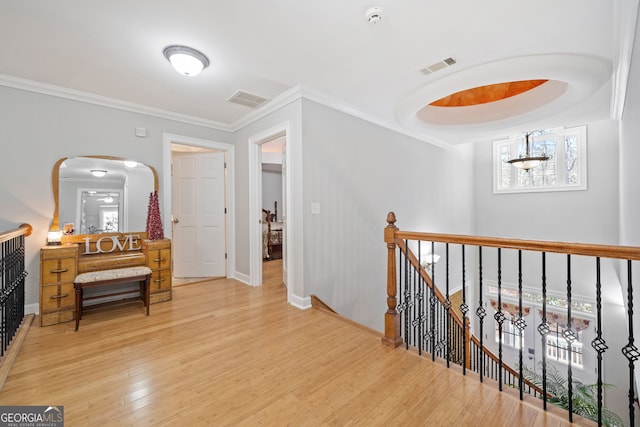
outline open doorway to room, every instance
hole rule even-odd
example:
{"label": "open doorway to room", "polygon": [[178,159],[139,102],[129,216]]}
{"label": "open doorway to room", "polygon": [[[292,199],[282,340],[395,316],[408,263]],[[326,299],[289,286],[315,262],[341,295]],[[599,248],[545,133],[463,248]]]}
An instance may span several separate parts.
{"label": "open doorway to room", "polygon": [[286,192],[284,187],[283,170],[286,137],[281,135],[260,145],[261,154],[262,176],[262,266],[263,286],[284,285],[283,266],[285,221],[286,217],[284,199]]}
{"label": "open doorway to room", "polygon": [[165,171],[169,172],[170,177],[165,176],[166,193],[171,195],[165,201],[165,211],[170,213],[168,230],[172,241],[172,284],[176,286],[228,276],[228,231],[230,227],[227,221],[229,185],[227,177],[229,151],[228,144],[224,144],[172,135],[165,135],[165,154],[170,160],[168,167],[165,156]]}
{"label": "open doorway to room", "polygon": [[[292,292],[289,277],[292,273],[289,267],[290,228],[289,215],[291,201],[288,196],[291,192],[291,181],[288,169],[290,152],[287,148],[290,132],[290,122],[285,122],[250,137],[248,142],[249,160],[249,210],[250,214],[249,241],[250,268],[249,285],[258,286],[265,284],[263,280],[263,267],[276,265],[281,262],[282,267],[272,276],[278,286],[284,284],[287,288],[287,301],[291,300]],[[275,169],[281,170],[281,177],[277,177],[281,190],[275,190],[278,196],[266,194],[263,200],[263,162],[265,166],[265,175]],[[268,252],[270,224],[282,230],[273,233],[277,246],[272,244],[272,252],[281,252],[281,258],[272,261]],[[267,223],[266,211],[270,211],[271,215],[275,214],[276,207],[275,202],[281,191],[281,203],[277,203],[277,214],[271,218],[275,220],[271,224]],[[264,156],[261,148],[266,144]],[[266,175],[265,180],[269,179]]]}

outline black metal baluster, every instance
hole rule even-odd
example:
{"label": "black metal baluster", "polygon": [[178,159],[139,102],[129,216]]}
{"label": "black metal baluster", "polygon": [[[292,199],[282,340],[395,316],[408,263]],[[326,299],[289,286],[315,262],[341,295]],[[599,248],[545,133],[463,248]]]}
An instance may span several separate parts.
{"label": "black metal baluster", "polygon": [[[486,311],[483,306],[483,285],[482,262],[482,248],[483,247],[479,246],[479,304],[476,313],[479,319],[479,327],[480,355],[483,351],[483,334],[484,336],[483,325],[484,318],[486,315]],[[479,374],[480,382],[483,382],[484,366],[482,362],[479,367]]]}
{"label": "black metal baluster", "polygon": [[547,290],[546,277],[546,253],[542,251],[542,317],[540,325],[538,327],[538,331],[541,335],[542,359],[542,370],[543,402],[543,408],[547,411],[547,363],[546,359],[547,349],[547,342],[546,337],[550,331],[550,327],[547,321],[546,315],[547,299],[546,294]]}
{"label": "black metal baluster", "polygon": [[591,345],[597,353],[597,372],[598,376],[597,381],[597,392],[598,414],[598,425],[602,425],[603,394],[602,367],[602,357],[604,352],[608,347],[602,337],[602,332],[601,317],[602,313],[601,294],[601,274],[600,257],[596,257],[596,305],[597,313],[596,338],[591,343]]}
{"label": "black metal baluster", "polygon": [[563,336],[567,342],[568,356],[567,376],[568,398],[569,421],[573,422],[573,397],[572,364],[571,360],[572,356],[571,348],[574,337],[572,326],[571,311],[571,296],[572,291],[571,272],[571,255],[567,253],[567,328],[563,331]]}
{"label": "black metal baluster", "polygon": [[498,378],[499,386],[499,390],[502,391],[503,383],[502,372],[503,360],[502,362],[503,348],[502,346],[503,342],[502,334],[503,332],[503,324],[505,317],[502,312],[501,303],[502,278],[501,263],[501,248],[498,248],[498,311],[495,313],[494,318],[498,324],[499,338],[498,354],[499,360]]}
{"label": "black metal baluster", "polygon": [[405,259],[405,270],[404,293],[404,309],[405,331],[405,347],[408,351],[410,338],[409,331],[409,300],[410,296],[409,285],[409,251],[408,240],[405,240],[405,251],[406,251],[404,259]]}
{"label": "black metal baluster", "polygon": [[627,307],[628,329],[628,343],[622,350],[623,355],[627,358],[629,370],[629,390],[628,394],[629,404],[629,414],[630,426],[634,427],[634,406],[635,402],[634,379],[634,366],[635,362],[640,356],[638,349],[634,344],[633,319],[633,295],[632,272],[632,264],[629,259],[627,262],[627,278],[628,282],[627,287]]}
{"label": "black metal baluster", "polygon": [[[432,361],[435,361],[436,345],[436,329],[435,324],[436,320],[435,313],[435,305],[437,301],[435,294],[435,269],[433,264],[431,265],[432,277],[432,285],[430,289],[430,297],[431,319],[431,328],[430,333],[432,353]],[[431,253],[434,253],[435,244],[432,240],[431,245]]]}
{"label": "black metal baluster", "polygon": [[[445,308],[447,312],[449,318],[451,318],[450,313],[450,308],[452,305],[450,298],[450,285],[449,278],[450,280],[449,267],[449,243],[446,243],[445,248],[445,258],[446,256],[445,265],[446,278],[445,283],[446,288],[445,295]],[[445,336],[446,342],[446,363],[448,368],[450,366],[451,354],[451,341],[450,337],[451,331],[451,321],[447,321]]]}
{"label": "black metal baluster", "polygon": [[[417,335],[418,337],[418,354],[422,356],[422,308],[422,298],[424,286],[424,281],[422,278],[422,274],[419,275],[418,295],[417,293],[418,301]],[[421,243],[422,242],[418,241],[418,264],[419,272],[422,273],[421,256]]]}
{"label": "black metal baluster", "polygon": [[469,310],[469,307],[466,303],[466,268],[465,264],[466,260],[465,253],[465,246],[463,243],[462,248],[462,302],[460,306],[460,310],[462,314],[462,357],[463,375],[466,375],[467,347],[467,340],[468,340],[466,323],[467,325],[467,314]]}
{"label": "black metal baluster", "polygon": [[523,284],[522,277],[522,251],[518,250],[518,302],[519,306],[518,313],[518,318],[515,324],[519,331],[519,338],[520,342],[519,349],[519,376],[518,383],[520,400],[523,400],[523,376],[524,372],[523,363],[523,338],[524,330],[526,327],[526,323],[523,318],[522,303],[522,288]]}
{"label": "black metal baluster", "polygon": [[411,276],[410,286],[411,292],[410,316],[411,322],[412,345],[416,347],[416,341],[415,343],[417,325],[416,320],[417,316],[416,311],[417,306],[416,302],[417,296],[416,290],[417,284],[416,284],[418,272],[413,266],[410,266]]}

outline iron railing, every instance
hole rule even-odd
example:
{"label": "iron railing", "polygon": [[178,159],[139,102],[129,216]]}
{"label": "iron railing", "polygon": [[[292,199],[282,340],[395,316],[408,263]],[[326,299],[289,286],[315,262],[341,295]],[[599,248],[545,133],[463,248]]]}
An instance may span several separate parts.
{"label": "iron railing", "polygon": [[5,232],[0,234],[0,357],[4,356],[24,317],[25,293],[24,285],[27,274],[25,267],[25,236],[31,235],[32,227],[27,224],[23,224],[17,229]]}
{"label": "iron railing", "polygon": [[[388,213],[385,240],[388,250],[387,303],[383,343],[395,347],[416,348],[419,353],[427,352],[433,360],[440,358],[461,366],[464,374],[469,370],[477,373],[481,382],[485,378],[495,379],[501,392],[505,384],[518,390],[521,401],[526,394],[538,397],[546,411],[548,402],[564,405],[571,423],[575,414],[594,420],[600,425],[635,425],[637,398],[635,390],[635,363],[640,353],[634,342],[633,272],[640,259],[640,248],[509,239],[400,231],[395,225],[395,214]],[[609,290],[616,289],[624,299],[618,320],[626,330],[617,330],[605,340],[603,329],[603,287],[606,281]],[[540,316],[540,323],[533,325],[543,356],[538,367],[526,367],[530,350],[525,354],[524,339],[528,315],[533,309]],[[584,387],[575,374],[578,368],[583,376],[582,353],[576,354],[574,347],[580,339],[584,325],[592,325],[593,339],[582,347],[598,377],[593,386]],[[579,276],[580,282],[592,284],[593,301],[585,302],[574,297],[573,276]],[[624,384],[606,380],[604,366],[606,357],[611,357],[608,371],[626,369],[628,392],[624,395]],[[605,404],[619,402],[622,394],[628,401],[626,421],[608,409]],[[511,366],[505,361],[506,333],[512,334],[515,344],[508,351],[517,353],[517,361]],[[555,349],[562,352],[564,358],[551,361],[547,356],[550,337],[558,341]],[[450,289],[459,289],[461,299],[455,308],[451,300]],[[590,398],[583,393],[595,388],[592,407],[583,407]],[[557,387],[557,365],[563,370],[562,389]],[[606,258],[608,268],[605,282],[601,266]],[[625,336],[624,342],[612,348],[622,332]],[[441,253],[443,260],[435,269],[437,252]],[[490,336],[496,340],[496,345],[483,341]],[[554,258],[553,267],[548,264],[552,254]],[[497,350],[495,355],[489,345]],[[491,295],[490,307],[487,295]]]}

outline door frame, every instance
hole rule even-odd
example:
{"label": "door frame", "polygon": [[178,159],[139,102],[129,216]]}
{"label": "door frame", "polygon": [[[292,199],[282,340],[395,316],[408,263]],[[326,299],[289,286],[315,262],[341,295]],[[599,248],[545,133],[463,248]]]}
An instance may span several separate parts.
{"label": "door frame", "polygon": [[[290,153],[291,123],[288,121],[251,136],[248,141],[249,165],[249,212],[250,224],[249,231],[250,243],[249,247],[250,257],[250,270],[249,285],[258,286],[262,285],[262,226],[261,222],[262,202],[262,164],[261,145],[277,137],[284,135],[287,146],[285,153],[287,166],[291,164]],[[287,240],[282,248],[288,253],[283,253],[283,257],[290,265],[291,261],[290,252],[292,246],[291,235],[289,228],[289,218],[292,212],[291,201],[291,174],[287,173],[284,184],[287,192],[285,211],[287,215],[284,226],[288,228],[284,234]],[[286,269],[287,277],[287,287],[288,301],[291,301],[292,294],[292,270],[288,264]]]}
{"label": "door frame", "polygon": [[171,144],[178,144],[218,150],[225,153],[225,161],[226,165],[224,185],[225,187],[225,205],[226,209],[225,220],[225,252],[227,255],[225,273],[227,277],[233,277],[235,270],[235,218],[234,163],[235,148],[232,144],[209,140],[168,133],[163,133],[163,162],[164,210],[165,214],[163,220],[165,235],[172,239],[172,226],[171,222],[172,202],[173,189],[172,188],[172,181],[171,162],[172,158],[171,149]]}

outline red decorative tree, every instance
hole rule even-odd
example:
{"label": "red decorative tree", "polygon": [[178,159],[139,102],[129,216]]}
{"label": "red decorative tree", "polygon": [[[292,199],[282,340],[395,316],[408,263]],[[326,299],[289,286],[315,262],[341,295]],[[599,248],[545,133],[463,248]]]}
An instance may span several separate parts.
{"label": "red decorative tree", "polygon": [[155,191],[150,194],[147,221],[146,226],[147,238],[151,240],[159,240],[164,239],[164,235],[160,212],[157,192]]}

